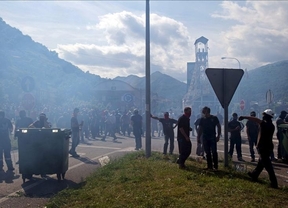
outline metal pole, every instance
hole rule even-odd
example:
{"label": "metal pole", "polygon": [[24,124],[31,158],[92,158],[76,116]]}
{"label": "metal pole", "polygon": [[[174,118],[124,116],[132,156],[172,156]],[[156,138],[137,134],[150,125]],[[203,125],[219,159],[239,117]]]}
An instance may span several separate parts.
{"label": "metal pole", "polygon": [[[224,95],[224,166],[227,167],[228,167],[228,109],[229,105]],[[223,70],[223,93],[225,96],[227,89],[226,82],[226,78],[227,79],[225,70]]]}
{"label": "metal pole", "polygon": [[[239,66],[239,69],[241,69],[241,64],[239,60],[237,58],[233,57],[221,57],[221,59],[233,59],[237,61]],[[237,90],[236,97],[238,98],[236,98],[239,104],[240,100],[240,96],[238,91]]]}
{"label": "metal pole", "polygon": [[224,166],[227,167],[228,167],[228,105],[225,104],[224,109]]}
{"label": "metal pole", "polygon": [[233,58],[236,60],[237,60],[237,61],[239,65],[239,69],[241,69],[241,65],[239,60],[237,58]]}
{"label": "metal pole", "polygon": [[146,104],[145,108],[146,114],[146,141],[146,149],[145,147],[146,158],[149,158],[151,155],[151,120],[150,116],[151,112],[150,107],[151,100],[150,93],[150,15],[149,0],[146,0]]}

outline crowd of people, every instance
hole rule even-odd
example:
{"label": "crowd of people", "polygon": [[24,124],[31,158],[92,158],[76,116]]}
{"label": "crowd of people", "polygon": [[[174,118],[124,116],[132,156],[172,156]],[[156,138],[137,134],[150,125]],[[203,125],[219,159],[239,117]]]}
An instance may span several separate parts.
{"label": "crowd of people", "polygon": [[[58,108],[59,111],[51,112],[49,108],[45,107],[36,119],[26,114],[26,111],[20,110],[17,116],[9,110],[8,117],[4,111],[0,111],[0,145],[1,151],[0,166],[0,170],[3,169],[5,159],[8,170],[14,171],[14,169],[11,159],[11,144],[9,134],[20,128],[65,128],[71,129],[72,133],[71,139],[72,143],[69,153],[74,157],[79,157],[76,151],[77,145],[87,139],[92,140],[98,137],[104,142],[109,135],[116,143],[117,139],[116,134],[135,138],[135,150],[142,150],[142,141],[141,137],[145,134],[145,115],[135,109],[121,111],[118,109],[114,110],[82,107],[83,108],[68,108],[62,111]],[[164,136],[163,154],[173,154],[174,150],[174,130],[177,126],[177,137],[179,156],[177,161],[179,168],[184,169],[186,168],[185,162],[191,154],[192,146],[190,135],[195,136],[196,133],[197,143],[196,154],[203,157],[207,162],[207,170],[218,170],[218,162],[217,143],[222,135],[221,130],[223,119],[219,114],[212,116],[210,108],[206,106],[201,110],[201,115],[195,118],[190,107],[185,108],[183,114],[175,118],[171,118],[171,113],[166,112],[160,118],[151,114],[151,137],[155,136],[155,132],[160,136]],[[286,111],[282,111],[276,121],[277,137],[279,141],[277,149],[277,154],[278,158],[274,157],[273,148],[273,136],[275,129],[273,122],[274,114],[269,108],[263,112],[263,119],[256,118],[256,114],[253,110],[249,116],[242,116],[238,117],[237,113],[233,113],[228,125],[230,146],[228,154],[232,160],[235,145],[238,162],[243,160],[241,146],[242,142],[241,133],[246,125],[246,132],[249,143],[251,162],[256,162],[255,155],[255,147],[259,155],[257,166],[253,171],[248,173],[253,180],[256,180],[264,167],[269,174],[272,188],[278,187],[277,181],[271,161],[278,160],[288,161],[288,156],[283,144],[283,129],[279,125],[288,123],[288,115]],[[241,121],[247,119],[245,126]],[[49,120],[47,114],[53,118]]]}

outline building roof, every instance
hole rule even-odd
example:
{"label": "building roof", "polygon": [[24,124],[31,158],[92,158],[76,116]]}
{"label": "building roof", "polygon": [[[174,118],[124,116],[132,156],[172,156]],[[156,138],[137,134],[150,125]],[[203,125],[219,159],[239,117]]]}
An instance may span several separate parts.
{"label": "building roof", "polygon": [[194,44],[195,45],[200,42],[204,44],[206,44],[208,41],[208,39],[203,36],[199,37],[201,38],[196,39],[196,40]]}

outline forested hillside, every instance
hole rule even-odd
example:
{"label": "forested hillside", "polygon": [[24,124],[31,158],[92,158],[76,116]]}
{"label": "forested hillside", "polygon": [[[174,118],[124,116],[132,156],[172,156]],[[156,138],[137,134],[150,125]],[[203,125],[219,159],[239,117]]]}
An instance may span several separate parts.
{"label": "forested hillside", "polygon": [[246,101],[254,103],[255,102],[259,103],[260,106],[264,106],[267,105],[266,98],[266,92],[270,89],[273,95],[273,102],[270,107],[273,106],[276,111],[280,111],[281,108],[284,109],[288,107],[288,60],[284,60],[286,61],[281,61],[271,64],[266,65],[249,71],[244,76],[239,87],[239,91],[241,95],[241,98],[245,98]]}
{"label": "forested hillside", "polygon": [[[24,93],[23,89],[21,85],[24,78],[28,76],[33,78],[35,82],[35,86],[32,93],[37,96],[37,102],[43,104],[47,103],[52,105],[65,106],[76,102],[77,104],[93,103],[96,85],[105,80],[98,75],[83,72],[81,69],[64,60],[59,58],[57,53],[50,51],[43,45],[34,41],[28,36],[22,34],[19,30],[8,25],[0,17],[0,104],[15,103],[19,103]],[[266,99],[266,92],[270,89],[273,93],[274,107],[285,108],[285,104],[288,103],[288,95],[287,91],[288,85],[287,79],[288,73],[288,61],[286,60],[260,67],[256,69],[250,70],[244,76],[240,84],[238,91],[240,99],[245,99],[248,109],[250,104],[257,103],[260,105],[265,105]],[[172,77],[155,71],[151,76],[151,91],[153,96],[157,98],[159,106],[165,103],[174,106],[181,106],[182,99],[186,92],[186,84],[177,80]],[[114,79],[123,81],[138,89],[145,90],[145,78],[131,75],[127,77],[118,77]]]}

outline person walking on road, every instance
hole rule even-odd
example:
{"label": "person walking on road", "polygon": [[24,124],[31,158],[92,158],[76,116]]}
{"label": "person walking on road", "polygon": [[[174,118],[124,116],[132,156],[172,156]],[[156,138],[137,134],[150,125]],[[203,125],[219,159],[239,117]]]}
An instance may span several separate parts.
{"label": "person walking on road", "polygon": [[234,147],[236,144],[236,149],[238,161],[244,161],[242,157],[242,152],[241,143],[242,145],[241,131],[244,127],[244,125],[240,122],[238,121],[238,117],[237,113],[233,113],[232,115],[232,119],[228,124],[228,130],[230,133],[230,149],[228,155],[229,153],[231,159],[233,156]]}
{"label": "person walking on road", "polygon": [[0,149],[1,153],[0,158],[0,171],[3,171],[3,165],[4,167],[3,160],[3,155],[4,153],[4,157],[7,167],[8,171],[13,171],[14,169],[12,162],[11,155],[11,143],[9,134],[12,133],[13,129],[13,126],[11,122],[8,118],[5,117],[5,113],[4,111],[0,111]]}
{"label": "person walking on road", "polygon": [[83,121],[81,121],[80,125],[77,118],[79,111],[78,107],[77,109],[76,107],[73,112],[73,115],[71,119],[71,123],[72,139],[72,145],[70,151],[69,149],[69,154],[73,155],[71,156],[76,158],[80,157],[76,152],[76,147],[78,146],[80,139],[80,129],[83,125]]}
{"label": "person walking on road", "polygon": [[281,159],[287,162],[288,157],[283,145],[283,133],[284,129],[279,127],[281,124],[285,124],[285,118],[287,114],[287,112],[282,110],[279,116],[276,121],[277,131],[277,137],[278,141],[277,156],[280,161]]}
{"label": "person walking on road", "polygon": [[263,116],[262,120],[258,118],[251,116],[240,116],[239,119],[241,122],[243,119],[247,119],[255,122],[259,124],[260,126],[257,144],[257,148],[259,155],[260,156],[256,167],[252,172],[248,172],[248,174],[251,178],[253,181],[257,181],[258,178],[260,174],[263,170],[265,168],[268,173],[272,188],[278,188],[278,184],[277,180],[272,164],[270,157],[273,150],[273,135],[275,130],[275,126],[272,122],[274,115],[273,111],[271,109],[267,109],[263,112]]}
{"label": "person walking on road", "polygon": [[170,145],[169,154],[172,155],[174,150],[174,129],[173,124],[177,124],[177,120],[170,118],[169,117],[169,112],[165,112],[164,114],[164,118],[159,118],[155,116],[151,115],[151,118],[158,120],[159,120],[160,124],[161,122],[163,127],[164,137],[165,141],[163,149],[163,154],[166,155],[167,153],[168,146],[170,140]]}
{"label": "person walking on road", "polygon": [[[207,164],[207,169],[213,170],[213,166],[216,171],[218,168],[218,159],[217,146],[217,142],[219,141],[221,134],[221,126],[219,121],[217,117],[215,116],[210,114],[210,108],[206,106],[202,110],[204,117],[202,117],[199,123],[199,126],[197,138],[197,142],[201,143],[201,137],[203,134],[203,138],[202,136],[204,150],[206,154]],[[216,126],[217,128],[217,137],[216,134]],[[213,164],[212,161],[212,156],[213,158]]]}
{"label": "person walking on road", "polygon": [[[254,121],[250,120],[249,119],[246,123],[246,131],[249,144],[250,155],[251,157],[251,162],[255,162],[255,154],[254,147],[256,147],[258,134],[259,132],[259,124]],[[254,111],[253,110],[250,114],[251,117],[256,117],[256,112]]]}
{"label": "person walking on road", "polygon": [[133,129],[133,133],[135,137],[135,141],[136,145],[135,150],[140,150],[142,147],[142,142],[141,138],[142,132],[142,116],[140,115],[139,114],[138,110],[135,109],[132,116],[131,117],[131,124]]}
{"label": "person walking on road", "polygon": [[178,164],[180,169],[186,169],[185,162],[191,153],[192,145],[191,141],[189,136],[192,129],[190,126],[190,121],[191,111],[192,111],[190,107],[185,107],[184,112],[184,113],[178,120],[177,138],[179,150],[179,159],[178,157],[177,162]]}

